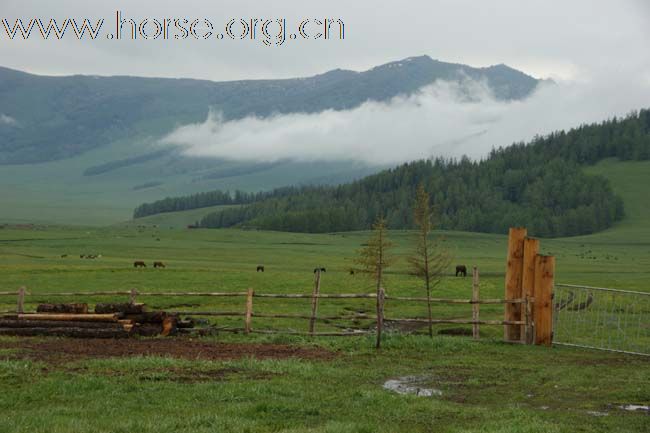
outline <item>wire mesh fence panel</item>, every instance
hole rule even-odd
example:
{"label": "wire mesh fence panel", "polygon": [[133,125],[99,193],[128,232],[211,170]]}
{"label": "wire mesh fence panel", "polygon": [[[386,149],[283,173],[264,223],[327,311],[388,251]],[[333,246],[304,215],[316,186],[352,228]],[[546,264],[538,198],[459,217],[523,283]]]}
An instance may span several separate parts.
{"label": "wire mesh fence panel", "polygon": [[631,353],[650,356],[650,293],[564,284],[555,285],[553,324],[553,344],[575,346],[611,351]]}

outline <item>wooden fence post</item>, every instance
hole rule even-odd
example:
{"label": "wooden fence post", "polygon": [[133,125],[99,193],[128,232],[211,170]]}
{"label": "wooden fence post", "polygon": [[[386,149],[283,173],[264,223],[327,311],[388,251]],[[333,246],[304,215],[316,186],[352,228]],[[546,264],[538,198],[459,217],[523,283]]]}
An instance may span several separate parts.
{"label": "wooden fence post", "polygon": [[133,288],[130,290],[129,301],[131,304],[135,304],[136,303],[137,289],[135,288]]}
{"label": "wooden fence post", "polygon": [[[524,240],[528,231],[524,228],[510,228],[509,233],[508,248],[507,265],[505,281],[505,295],[504,299],[508,300],[517,299],[522,297],[522,278],[523,270]],[[505,303],[504,321],[521,321],[521,304],[515,304]],[[507,341],[520,341],[520,327],[516,325],[504,325],[504,339]]]}
{"label": "wooden fence post", "polygon": [[376,348],[379,349],[381,344],[381,339],[383,327],[384,314],[385,292],[384,288],[380,288],[377,294],[377,327],[376,332],[377,336],[376,343]]}
{"label": "wooden fence post", "polygon": [[313,336],[315,329],[315,325],[317,314],[318,304],[319,300],[321,276],[321,271],[319,268],[316,272],[315,281],[312,295],[311,312],[311,316],[309,324],[309,333]]}
{"label": "wooden fence post", "polygon": [[245,334],[249,334],[251,331],[253,308],[253,300],[254,292],[252,288],[248,288],[247,293],[246,303],[245,322]]}
{"label": "wooden fence post", "polygon": [[553,310],[553,296],[555,265],[555,258],[552,256],[542,256],[538,255],[536,259],[535,274],[535,306],[534,310],[535,324],[535,344],[549,346],[552,344]]}
{"label": "wooden fence post", "polygon": [[[479,293],[479,272],[477,267],[474,267],[473,270],[472,298],[473,303],[472,306],[472,320],[475,322],[479,322],[479,308],[480,306],[478,302],[480,298]],[[476,341],[480,338],[479,323],[475,323],[472,325],[473,337]]]}
{"label": "wooden fence post", "polygon": [[540,243],[538,239],[526,238],[524,242],[523,270],[522,281],[522,297],[526,302],[522,306],[522,315],[525,319],[526,325],[522,326],[520,337],[522,342],[526,344],[534,344],[534,323],[535,274],[536,258],[539,252]]}
{"label": "wooden fence post", "polygon": [[26,290],[24,286],[19,288],[18,292],[17,303],[17,313],[20,314],[24,313],[24,302]]}

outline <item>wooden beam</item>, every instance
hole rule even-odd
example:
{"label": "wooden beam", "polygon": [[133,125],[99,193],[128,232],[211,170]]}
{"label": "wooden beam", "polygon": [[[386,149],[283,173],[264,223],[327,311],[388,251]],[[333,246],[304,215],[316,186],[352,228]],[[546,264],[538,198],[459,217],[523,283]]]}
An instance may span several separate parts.
{"label": "wooden beam", "polygon": [[527,344],[533,344],[534,338],[534,332],[533,328],[534,320],[533,300],[535,296],[534,288],[535,280],[535,268],[536,258],[539,252],[540,244],[539,239],[526,238],[524,242],[523,270],[522,281],[522,298],[526,299],[526,303],[522,307],[522,318],[526,323],[520,331],[520,337],[521,341]]}
{"label": "wooden beam", "polygon": [[553,308],[553,296],[555,265],[555,257],[551,256],[542,256],[538,255],[536,259],[535,276],[535,306],[534,310],[535,324],[535,344],[549,346],[552,344]]}
{"label": "wooden beam", "polygon": [[[505,283],[505,300],[522,298],[523,255],[524,257],[524,241],[528,231],[524,228],[510,228],[509,233],[507,263]],[[517,304],[505,304],[504,321],[509,322],[517,322],[521,320],[521,306]],[[520,326],[504,325],[504,339],[507,341],[520,340]]]}
{"label": "wooden beam", "polygon": [[474,267],[473,270],[472,299],[472,320],[475,322],[472,327],[473,329],[473,338],[477,341],[480,337],[480,333],[478,321],[479,321],[479,311],[480,305],[476,302],[480,299],[479,290],[479,272],[477,267]]}
{"label": "wooden beam", "polygon": [[320,294],[321,270],[318,268],[315,274],[315,279],[311,303],[311,315],[309,323],[309,332],[312,336],[315,330],[315,326],[317,315],[319,295]]}
{"label": "wooden beam", "polygon": [[382,286],[379,290],[377,296],[377,304],[376,302],[377,309],[376,313],[377,317],[376,334],[376,348],[379,349],[381,344],[381,339],[383,327],[384,317],[384,307],[385,291]]}
{"label": "wooden beam", "polygon": [[112,314],[66,314],[32,313],[30,314],[18,314],[17,318],[21,320],[42,320],[65,321],[74,321],[107,322],[116,322],[122,316],[118,313]]}
{"label": "wooden beam", "polygon": [[245,333],[250,333],[252,328],[253,301],[254,293],[253,289],[249,288],[247,292],[246,304],[245,325]]}
{"label": "wooden beam", "polygon": [[17,313],[22,314],[20,313],[24,313],[24,303],[26,291],[26,289],[24,286],[20,288],[18,292],[17,303]]}

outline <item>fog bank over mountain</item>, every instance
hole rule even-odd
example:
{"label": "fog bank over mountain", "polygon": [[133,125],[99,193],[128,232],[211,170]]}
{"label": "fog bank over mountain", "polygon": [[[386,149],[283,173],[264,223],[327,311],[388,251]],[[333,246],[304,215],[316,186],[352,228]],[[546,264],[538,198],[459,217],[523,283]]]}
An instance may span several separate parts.
{"label": "fog bank over mountain", "polygon": [[439,81],[410,96],[397,96],[386,102],[367,102],[354,109],[338,111],[330,110],[309,114],[300,113],[279,115],[263,118],[250,116],[225,122],[219,112],[212,110],[205,122],[182,126],[162,139],[161,143],[182,146],[186,155],[207,156],[246,161],[273,161],[287,159],[298,161],[329,160],[355,160],[373,164],[391,164],[429,157],[458,157],[465,155],[475,158],[483,157],[493,148],[529,139],[534,136],[626,114],[633,110],[647,106],[650,99],[650,84],[645,68],[601,72],[577,81],[540,84],[532,95],[522,100],[505,100],[496,98],[485,82],[468,79],[464,83]]}

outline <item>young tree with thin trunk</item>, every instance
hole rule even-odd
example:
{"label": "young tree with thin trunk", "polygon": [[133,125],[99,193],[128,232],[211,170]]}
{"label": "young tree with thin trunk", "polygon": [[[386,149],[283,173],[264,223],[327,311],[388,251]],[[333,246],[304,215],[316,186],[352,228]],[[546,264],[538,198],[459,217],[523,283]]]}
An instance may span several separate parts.
{"label": "young tree with thin trunk", "polygon": [[383,291],[384,273],[385,269],[389,267],[391,263],[389,251],[393,245],[388,239],[388,230],[385,218],[379,218],[372,227],[373,230],[370,238],[366,246],[358,251],[358,256],[354,262],[360,266],[359,271],[368,275],[376,282],[377,306],[377,337],[376,348],[380,347],[382,325],[383,319],[383,302],[382,295]]}
{"label": "young tree with thin trunk", "polygon": [[426,292],[428,316],[429,335],[433,336],[432,322],[431,291],[441,280],[445,269],[449,266],[450,260],[448,252],[441,244],[440,240],[432,237],[432,232],[435,226],[434,221],[435,214],[433,209],[430,204],[430,199],[429,195],[421,183],[416,191],[416,199],[414,205],[414,221],[418,229],[416,236],[416,244],[414,253],[408,260],[411,266],[411,273],[423,280],[425,286]]}

